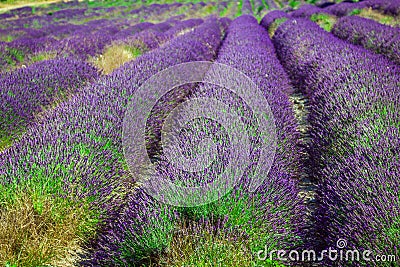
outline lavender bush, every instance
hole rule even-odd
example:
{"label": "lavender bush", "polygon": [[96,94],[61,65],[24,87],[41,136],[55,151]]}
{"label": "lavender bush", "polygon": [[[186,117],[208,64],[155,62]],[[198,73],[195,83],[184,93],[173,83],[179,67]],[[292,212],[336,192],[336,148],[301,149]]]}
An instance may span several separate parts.
{"label": "lavender bush", "polygon": [[171,38],[174,36],[180,35],[186,33],[184,32],[192,30],[194,27],[198,26],[203,23],[203,20],[201,19],[187,19],[189,20],[185,20],[180,23],[179,23],[174,27],[168,30],[164,33],[167,37],[167,38]]}
{"label": "lavender bush", "polygon": [[387,7],[386,5],[384,12],[390,14],[395,15],[399,15],[400,13],[400,3],[396,1],[392,1]]}
{"label": "lavender bush", "polygon": [[280,10],[274,10],[265,15],[260,22],[260,25],[267,29],[268,29],[273,22],[277,19],[286,18],[288,17],[288,14]]}
{"label": "lavender bush", "polygon": [[154,25],[153,23],[143,22],[144,23],[139,23],[135,25],[131,26],[116,33],[113,37],[114,40],[126,38],[128,36],[136,34],[144,30],[145,30]]}
{"label": "lavender bush", "polygon": [[395,15],[399,15],[400,13],[400,4],[398,1],[384,0],[367,0],[366,3],[367,7],[371,7],[372,9],[376,9],[384,12],[385,13]]}
{"label": "lavender bush", "polygon": [[[277,9],[279,8],[277,4],[276,4],[274,0],[265,0],[265,1],[267,5],[269,10],[273,9]],[[284,1],[281,1],[282,5]]]}
{"label": "lavender bush", "polygon": [[[400,98],[398,89],[399,75],[399,67],[382,56],[375,55],[364,49],[344,42],[319,28],[316,24],[306,20],[298,19],[285,22],[277,31],[273,40],[281,59],[296,85],[310,97],[310,114],[312,145],[309,152],[313,163],[313,172],[318,184],[318,210],[316,214],[317,228],[322,244],[320,249],[335,247],[339,237],[347,241],[347,249],[371,250],[374,254],[399,255],[398,245],[399,214],[397,208],[399,204],[398,186],[396,174],[399,169],[398,159],[399,155],[399,102]],[[325,265],[349,266],[347,261],[338,262],[326,261]],[[351,264],[356,266],[368,264],[363,260]]]}
{"label": "lavender bush", "polygon": [[242,6],[241,13],[244,14],[251,15],[253,14],[252,7],[250,0],[242,0]]}
{"label": "lavender bush", "polygon": [[360,45],[367,49],[371,50],[376,53],[385,55],[395,63],[400,64],[400,29],[384,25],[369,19],[363,18],[356,16],[341,17],[334,26],[332,33],[336,36],[342,39],[357,45]]}
{"label": "lavender bush", "polygon": [[290,16],[294,18],[307,18],[311,17],[311,15],[315,14],[324,13],[329,15],[333,14],[328,10],[325,10],[314,5],[308,4],[304,4],[306,5],[303,5],[298,9],[290,13]]}
{"label": "lavender bush", "polygon": [[366,8],[367,6],[366,1],[361,1],[357,3],[352,3],[344,2],[329,6],[323,9],[335,15],[340,17],[349,15],[354,9],[359,9]]}
{"label": "lavender bush", "polygon": [[7,74],[1,77],[0,81],[1,87],[0,94],[1,104],[0,113],[1,120],[0,139],[2,143],[9,141],[18,134],[24,131],[27,126],[31,124],[37,114],[56,101],[75,93],[83,86],[87,83],[95,80],[98,76],[98,71],[86,63],[67,58],[63,59],[49,60],[36,63],[27,68],[23,68]]}

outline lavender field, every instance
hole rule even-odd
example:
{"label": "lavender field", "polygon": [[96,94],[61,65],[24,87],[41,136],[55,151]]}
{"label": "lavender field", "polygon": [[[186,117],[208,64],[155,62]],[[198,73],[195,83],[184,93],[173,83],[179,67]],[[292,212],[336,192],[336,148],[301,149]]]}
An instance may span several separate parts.
{"label": "lavender field", "polygon": [[366,0],[362,1],[306,0],[172,1],[130,0],[100,1],[36,2],[13,0],[0,0],[0,267],[141,266],[173,267],[340,266],[400,266],[400,0]]}

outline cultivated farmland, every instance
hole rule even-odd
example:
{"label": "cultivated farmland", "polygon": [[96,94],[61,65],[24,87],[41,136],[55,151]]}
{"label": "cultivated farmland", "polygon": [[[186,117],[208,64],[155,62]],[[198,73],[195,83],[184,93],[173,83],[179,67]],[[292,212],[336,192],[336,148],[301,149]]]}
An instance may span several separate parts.
{"label": "cultivated farmland", "polygon": [[400,0],[337,1],[311,0],[170,1],[34,1],[2,0],[0,4],[0,267],[129,266],[222,267],[275,266],[400,266]]}

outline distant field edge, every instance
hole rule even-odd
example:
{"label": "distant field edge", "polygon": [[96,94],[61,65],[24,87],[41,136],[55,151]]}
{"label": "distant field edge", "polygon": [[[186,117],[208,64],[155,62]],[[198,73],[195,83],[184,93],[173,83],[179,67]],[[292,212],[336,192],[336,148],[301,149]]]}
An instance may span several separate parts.
{"label": "distant field edge", "polygon": [[61,2],[68,2],[70,1],[56,0],[7,0],[0,0],[0,14],[4,13],[10,10],[16,9],[29,6],[40,6],[40,5],[56,3]]}

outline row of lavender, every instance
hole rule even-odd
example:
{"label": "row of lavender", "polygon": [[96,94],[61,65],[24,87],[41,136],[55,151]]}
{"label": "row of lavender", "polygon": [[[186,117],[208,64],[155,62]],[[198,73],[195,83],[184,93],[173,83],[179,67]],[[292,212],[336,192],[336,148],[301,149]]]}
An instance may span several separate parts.
{"label": "row of lavender", "polygon": [[303,5],[298,9],[289,13],[290,15],[290,17],[297,18],[309,18],[314,14],[324,14],[333,15],[333,13],[327,9],[320,8],[314,5],[308,4],[304,4],[306,5]]}
{"label": "row of lavender", "polygon": [[355,16],[347,16],[339,19],[335,24],[332,30],[333,34],[342,39],[354,44],[359,45],[376,53],[385,55],[394,62],[400,65],[400,28],[386,26],[372,20]]}
{"label": "row of lavender", "polygon": [[[298,195],[297,176],[300,166],[299,160],[301,152],[298,146],[299,134],[297,130],[297,126],[288,96],[293,90],[290,84],[289,79],[276,56],[274,47],[265,29],[259,25],[253,16],[241,16],[231,23],[226,37],[215,62],[228,65],[235,68],[243,73],[252,80],[270,105],[276,127],[277,143],[277,151],[270,170],[263,184],[253,192],[248,192],[248,187],[251,182],[251,170],[243,176],[238,185],[230,194],[218,202],[211,208],[213,215],[218,215],[227,218],[226,228],[240,229],[248,239],[251,253],[263,250],[266,246],[270,249],[278,249],[282,247],[293,249],[303,245],[301,237],[304,229],[304,208]],[[253,143],[252,162],[260,164],[260,152],[257,148],[257,143]],[[252,263],[247,263],[248,265],[256,263],[265,264],[257,258],[253,254]],[[238,105],[239,99],[229,95],[228,99],[235,99],[230,105]],[[264,229],[273,229],[267,234],[263,233]],[[251,114],[247,114],[251,123]],[[249,219],[243,223],[243,217]],[[240,214],[236,214],[237,210],[241,210]],[[251,110],[251,106],[245,110]],[[203,90],[207,91],[207,86]]]}
{"label": "row of lavender", "polygon": [[[400,256],[398,248],[399,239],[398,235],[399,223],[399,186],[397,176],[400,170],[399,160],[400,120],[399,122],[400,98],[398,88],[400,79],[398,67],[385,58],[344,42],[323,30],[311,21],[300,19],[290,19],[279,27],[273,38],[274,43],[282,62],[296,84],[310,99],[310,116],[312,144],[309,152],[314,163],[312,167],[318,186],[318,209],[316,217],[319,238],[325,242],[320,249],[336,247],[338,239],[345,239],[347,243],[346,249],[371,250],[374,255],[393,255]],[[354,261],[352,266],[367,264],[366,259],[360,257],[360,261]],[[339,266],[348,266],[346,260],[339,262]],[[326,261],[327,266],[334,263]]]}
{"label": "row of lavender", "polygon": [[[334,17],[331,19],[336,20],[332,28],[332,33],[338,37],[354,44],[360,45],[379,54],[383,54],[396,63],[400,64],[400,28],[383,25],[373,20],[356,16],[344,16],[340,18],[335,18],[336,13],[327,8],[325,9],[319,8],[313,5],[303,5],[302,7],[286,16],[286,17],[299,18],[308,18],[316,21],[318,20],[318,16],[323,14]],[[366,1],[364,2],[359,2],[367,6],[372,5],[372,1]],[[358,4],[354,4],[346,3],[356,8]],[[378,4],[380,1],[375,1],[374,3]]]}
{"label": "row of lavender", "polygon": [[370,9],[381,11],[388,14],[395,15],[400,15],[400,5],[399,1],[385,0],[367,0],[365,1],[360,1],[355,3],[351,3],[345,2],[329,6],[323,9],[326,11],[338,16],[344,16],[348,15],[355,9],[372,8]]}
{"label": "row of lavender", "polygon": [[[36,7],[39,11],[48,12],[50,12],[50,10],[59,10],[66,9],[77,8],[83,4],[78,1],[70,1],[66,2],[60,2],[52,4],[48,7],[42,6],[44,7]],[[27,6],[27,7],[16,8],[4,13],[0,17],[0,19],[11,18],[15,16],[17,16],[20,18],[22,18],[30,16],[33,14],[32,7]]]}

